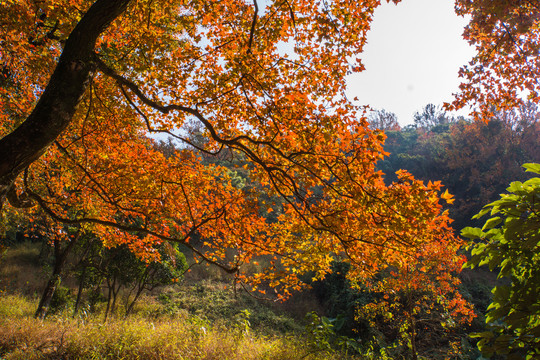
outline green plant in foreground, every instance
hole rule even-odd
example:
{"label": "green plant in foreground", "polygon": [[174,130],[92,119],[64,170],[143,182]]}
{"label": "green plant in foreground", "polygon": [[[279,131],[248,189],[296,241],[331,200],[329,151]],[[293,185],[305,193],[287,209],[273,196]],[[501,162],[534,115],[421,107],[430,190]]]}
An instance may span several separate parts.
{"label": "green plant in foreground", "polygon": [[243,335],[249,335],[250,330],[251,326],[249,319],[251,315],[250,311],[246,309],[242,310],[241,310],[239,314],[237,314],[236,319],[237,322],[236,325]]}
{"label": "green plant in foreground", "polygon": [[331,352],[337,349],[347,354],[350,351],[359,351],[359,343],[354,339],[336,334],[345,323],[345,316],[338,316],[335,318],[320,317],[314,312],[310,312],[305,316],[308,323],[306,326],[306,330],[308,334],[308,346],[313,349],[312,353],[317,351],[326,352]]}
{"label": "green plant in foreground", "polygon": [[[499,269],[498,278],[503,279],[503,284],[496,286],[493,290],[493,300],[487,310],[486,319],[487,331],[472,335],[481,339],[478,345],[483,354],[489,357],[495,354],[507,355],[507,359],[539,359],[540,353],[540,178],[536,177],[523,182],[514,182],[507,188],[508,194],[502,194],[500,199],[487,205],[474,218],[479,218],[489,214],[489,217],[482,228],[464,228],[462,235],[475,241],[468,249],[473,251],[471,258],[465,266],[471,268],[487,264],[491,270]],[[540,174],[540,164],[524,164],[526,171]]]}

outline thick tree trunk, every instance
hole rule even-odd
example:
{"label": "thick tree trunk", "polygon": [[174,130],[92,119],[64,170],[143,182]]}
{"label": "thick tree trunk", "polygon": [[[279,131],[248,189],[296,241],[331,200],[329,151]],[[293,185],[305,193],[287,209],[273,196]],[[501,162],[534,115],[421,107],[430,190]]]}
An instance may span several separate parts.
{"label": "thick tree trunk", "polygon": [[71,33],[67,40],[58,64],[36,106],[26,120],[15,130],[0,140],[0,210],[15,180],[20,173],[43,154],[47,148],[67,127],[71,122],[77,106],[87,87],[91,74],[96,68],[94,51],[96,40],[112,21],[125,11],[130,0],[96,0]]}

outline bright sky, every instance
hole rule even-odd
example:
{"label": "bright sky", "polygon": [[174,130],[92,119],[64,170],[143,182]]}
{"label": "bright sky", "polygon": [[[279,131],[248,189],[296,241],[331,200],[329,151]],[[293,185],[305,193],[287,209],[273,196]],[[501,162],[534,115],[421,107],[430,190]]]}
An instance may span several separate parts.
{"label": "bright sky", "polygon": [[412,123],[414,113],[430,102],[438,105],[452,100],[452,94],[457,92],[459,83],[458,74],[459,67],[467,63],[475,52],[461,36],[467,21],[455,14],[453,0],[404,0],[398,5],[384,3],[376,10],[371,30],[368,34],[368,43],[362,56],[367,71],[349,77],[347,95],[351,98],[358,97],[359,103],[377,109],[384,109],[395,113],[401,125]]}

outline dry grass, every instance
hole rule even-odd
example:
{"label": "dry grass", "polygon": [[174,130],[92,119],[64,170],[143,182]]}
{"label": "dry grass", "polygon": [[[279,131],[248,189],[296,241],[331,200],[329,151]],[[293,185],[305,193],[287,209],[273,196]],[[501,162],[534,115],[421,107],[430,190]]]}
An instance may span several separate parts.
{"label": "dry grass", "polygon": [[[113,318],[104,324],[99,321],[100,317],[93,317],[73,319],[63,316],[59,316],[43,321],[32,319],[29,311],[36,304],[26,301],[23,297],[9,296],[0,296],[0,358],[4,360],[59,359],[114,359],[133,360],[138,359],[159,360],[178,359],[217,360],[234,359],[245,360],[274,359],[278,360],[298,359],[307,354],[310,350],[302,344],[302,339],[283,335],[264,336],[252,331],[246,331],[240,327],[220,322],[212,324],[208,321],[192,315],[182,314],[171,317],[161,317],[152,321],[140,315],[125,319]],[[305,359],[331,359],[342,358],[339,354],[311,354]],[[14,310],[17,305],[22,309],[19,313]]]}
{"label": "dry grass", "polygon": [[[0,265],[0,360],[23,360],[46,359],[51,360],[120,359],[124,360],[213,359],[263,360],[312,359],[344,359],[343,354],[308,354],[313,350],[299,333],[304,329],[299,320],[281,314],[279,307],[296,308],[303,317],[306,305],[305,299],[297,304],[293,301],[277,306],[261,304],[252,298],[239,293],[237,300],[233,296],[230,279],[221,273],[202,268],[180,284],[163,289],[159,293],[143,296],[135,306],[134,315],[126,319],[121,318],[123,305],[119,303],[118,317],[112,316],[107,323],[102,324],[104,304],[98,304],[96,313],[90,313],[85,306],[76,319],[71,318],[71,308],[40,321],[32,318],[38,300],[28,300],[36,297],[45,281],[44,272],[38,261],[39,246],[35,244],[22,244],[9,250]],[[249,321],[252,327],[247,329],[238,317],[239,312],[249,310]]]}
{"label": "dry grass", "polygon": [[29,317],[33,315],[37,306],[37,302],[33,302],[23,297],[18,295],[8,294],[4,294],[0,293],[0,319],[5,318],[20,318]]}

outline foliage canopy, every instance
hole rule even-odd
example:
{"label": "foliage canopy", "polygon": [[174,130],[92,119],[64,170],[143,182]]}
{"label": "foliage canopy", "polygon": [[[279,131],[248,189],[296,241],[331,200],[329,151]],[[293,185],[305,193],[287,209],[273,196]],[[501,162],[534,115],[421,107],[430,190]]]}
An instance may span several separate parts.
{"label": "foliage canopy", "polygon": [[[0,88],[0,196],[19,208],[36,204],[53,220],[79,225],[99,237],[108,246],[126,244],[132,251],[148,261],[160,258],[156,246],[165,241],[180,242],[191,248],[201,261],[217,264],[252,286],[268,284],[283,296],[303,284],[297,275],[309,272],[320,278],[329,271],[331,261],[341,258],[354,264],[350,278],[364,279],[391,265],[398,271],[415,261],[417,252],[434,251],[433,247],[459,247],[439,200],[440,183],[424,184],[403,171],[395,183],[386,186],[374,163],[383,157],[383,132],[370,130],[361,110],[344,97],[345,75],[363,68],[359,58],[377,0],[347,1],[271,1],[263,3],[231,0],[217,2],[161,0],[112,0],[82,1],[50,0],[38,3],[30,1],[3,1],[0,10],[5,23],[1,30],[2,58],[3,79]],[[252,187],[237,187],[233,172],[222,165],[204,163],[202,155],[242,158]],[[150,132],[170,134],[182,148],[166,156],[146,134]],[[245,265],[259,256],[270,256],[269,265],[256,275],[245,274]],[[201,144],[191,130],[195,121],[209,141]],[[269,212],[276,214],[273,221],[266,220]]]}

